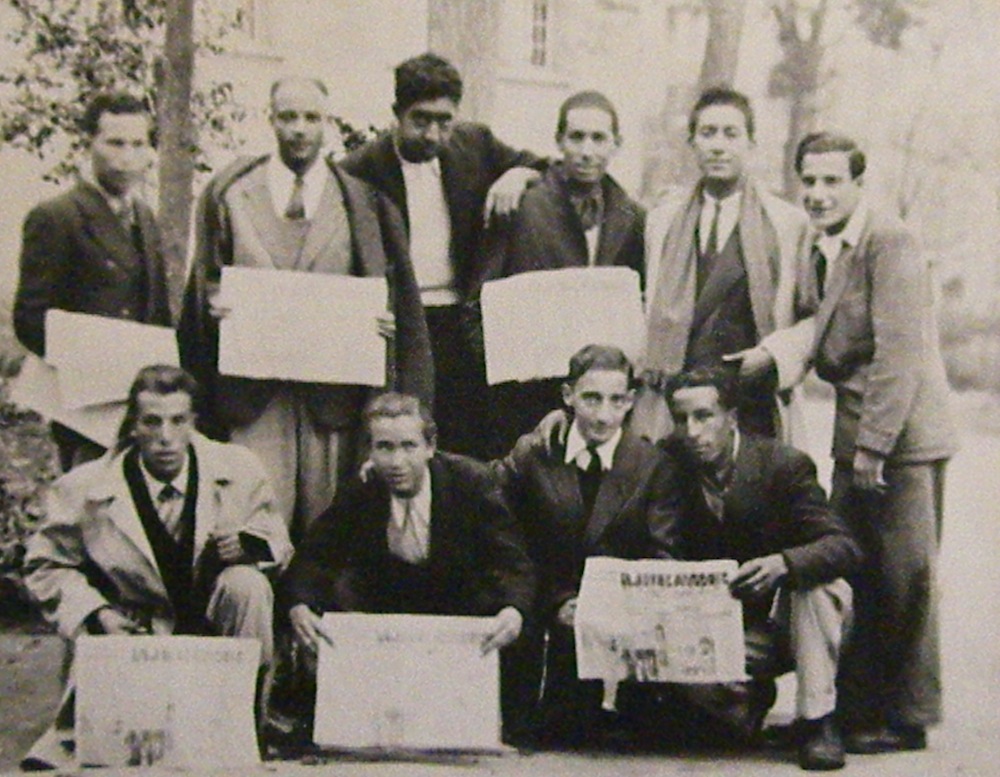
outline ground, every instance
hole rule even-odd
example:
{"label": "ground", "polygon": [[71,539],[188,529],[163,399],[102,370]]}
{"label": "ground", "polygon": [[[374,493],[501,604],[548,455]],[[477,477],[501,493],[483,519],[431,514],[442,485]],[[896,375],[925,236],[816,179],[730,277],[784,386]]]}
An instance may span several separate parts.
{"label": "ground", "polygon": [[[963,448],[949,468],[946,520],[939,575],[942,598],[942,631],[944,666],[945,722],[931,732],[928,752],[850,757],[844,777],[875,775],[882,777],[993,777],[1000,774],[1000,685],[1000,596],[1000,510],[1000,400],[982,395],[961,397],[959,417],[964,420]],[[447,757],[371,762],[357,758],[329,760],[322,763],[268,762],[257,771],[287,777],[330,773],[347,777],[398,777],[473,775],[569,777],[703,775],[753,777],[800,773],[790,753],[688,753],[666,756],[554,753],[522,755],[513,752],[497,756]],[[0,633],[0,772],[12,771],[33,737],[47,725],[58,697],[61,651],[56,637],[23,632]],[[808,408],[813,429],[828,427],[829,406],[815,403]],[[789,683],[784,683],[775,716],[787,719],[790,712]],[[818,462],[828,470],[824,434],[817,433],[813,446]],[[87,770],[96,775],[123,773],[128,770]],[[244,776],[248,769],[230,772]]]}

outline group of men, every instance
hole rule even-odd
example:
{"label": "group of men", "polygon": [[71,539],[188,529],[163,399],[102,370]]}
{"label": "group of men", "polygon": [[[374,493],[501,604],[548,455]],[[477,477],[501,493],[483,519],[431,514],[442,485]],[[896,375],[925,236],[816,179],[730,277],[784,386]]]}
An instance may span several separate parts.
{"label": "group of men", "polygon": [[[707,90],[691,111],[688,136],[702,175],[687,197],[669,199],[647,214],[606,171],[622,139],[616,107],[600,92],[579,92],[563,102],[557,121],[558,161],[511,149],[481,125],[456,120],[463,82],[448,61],[427,53],[397,67],[393,128],[341,160],[323,156],[328,91],[321,82],[291,77],[274,83],[269,98],[276,153],[236,161],[211,180],[198,203],[193,260],[178,328],[182,369],[153,365],[136,377],[117,449],[70,471],[53,486],[46,520],[30,542],[25,563],[29,588],[68,641],[83,633],[182,633],[254,636],[263,644],[259,701],[266,708],[272,665],[274,596],[308,670],[324,631],[320,615],[329,610],[484,615],[494,618],[483,650],[502,649],[505,737],[541,744],[586,743],[627,732],[665,742],[694,720],[753,738],[774,700],[773,677],[794,667],[798,677],[796,740],[804,769],[839,769],[845,754],[921,749],[941,710],[935,567],[940,536],[944,465],[954,450],[928,270],[906,228],[864,199],[865,155],[851,139],[824,132],[803,138],[796,159],[805,212],[765,192],[744,170],[756,128],[747,97],[727,88]],[[141,101],[102,95],[86,112],[92,167],[72,191],[35,208],[26,219],[14,326],[25,347],[44,356],[45,312],[51,308],[170,324],[155,221],[133,191],[149,160],[149,114]],[[572,628],[584,561],[595,555],[676,559],[734,558],[740,565],[730,590],[744,602],[748,684],[670,687],[627,684],[613,713],[594,684],[577,680]],[[370,323],[389,343],[389,391],[373,397],[361,387],[243,379],[218,372],[218,325],[239,303],[220,291],[225,266],[387,278],[390,294],[386,315]],[[566,379],[487,387],[478,299],[484,282],[527,271],[602,265],[632,267],[643,281],[648,327],[639,371],[615,345],[589,345],[571,358]],[[833,488],[828,502],[809,458],[788,445],[802,439],[795,388],[811,368],[836,388]],[[65,470],[103,453],[93,443],[53,425]]]}

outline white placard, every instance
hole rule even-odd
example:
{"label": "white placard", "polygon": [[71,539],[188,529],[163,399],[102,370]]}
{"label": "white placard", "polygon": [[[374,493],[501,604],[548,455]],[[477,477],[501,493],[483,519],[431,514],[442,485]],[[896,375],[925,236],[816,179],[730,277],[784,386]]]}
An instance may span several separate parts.
{"label": "white placard", "polygon": [[328,274],[239,267],[224,267],[218,304],[229,308],[229,314],[220,322],[219,371],[224,374],[254,378],[337,384],[384,386],[386,371],[386,342],[378,333],[377,318],[387,313],[387,285],[384,278],[363,278]]}
{"label": "white placard", "polygon": [[83,636],[77,640],[73,671],[76,685],[76,758],[81,765],[134,766],[158,765],[190,769],[235,768],[259,764],[255,727],[254,700],[260,648],[257,640],[215,637],[166,636]]}
{"label": "white placard", "polygon": [[690,683],[716,683],[746,680],[742,604],[730,594],[728,586],[738,567],[734,560],[703,561],[627,560],[603,557],[587,558],[575,618],[575,629],[578,672],[580,679],[601,679],[612,683],[627,679],[651,682]]}
{"label": "white placard", "polygon": [[63,408],[73,410],[83,407],[125,401],[132,383],[140,368],[153,364],[179,365],[179,359],[175,333],[172,328],[145,324],[133,321],[52,309],[46,312],[46,362],[56,368]]}
{"label": "white placard", "polygon": [[56,421],[70,428],[104,447],[109,448],[115,444],[118,431],[125,414],[126,402],[117,402],[72,409],[64,406],[56,369],[33,354],[28,354],[22,364],[21,370],[11,389],[11,401],[16,405],[34,410],[46,419]]}
{"label": "white placard", "polygon": [[488,384],[565,376],[569,357],[587,344],[605,344],[619,346],[633,361],[639,356],[645,331],[639,276],[633,269],[621,267],[592,267],[529,272],[484,284],[481,295]]}
{"label": "white placard", "polygon": [[492,620],[486,618],[350,613],[326,613],[323,618],[324,629],[333,636],[335,646],[320,642],[314,739],[321,746],[347,748],[501,750],[497,651],[482,656],[480,646]]}

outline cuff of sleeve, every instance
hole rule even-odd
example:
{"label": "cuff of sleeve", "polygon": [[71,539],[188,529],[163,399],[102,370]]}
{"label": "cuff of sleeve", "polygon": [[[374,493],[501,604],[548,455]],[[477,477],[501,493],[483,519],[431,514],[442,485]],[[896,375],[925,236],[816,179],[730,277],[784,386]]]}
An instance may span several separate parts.
{"label": "cuff of sleeve", "polygon": [[855,448],[861,448],[884,457],[888,457],[895,446],[897,433],[883,432],[875,429],[861,428],[856,439],[855,444]]}

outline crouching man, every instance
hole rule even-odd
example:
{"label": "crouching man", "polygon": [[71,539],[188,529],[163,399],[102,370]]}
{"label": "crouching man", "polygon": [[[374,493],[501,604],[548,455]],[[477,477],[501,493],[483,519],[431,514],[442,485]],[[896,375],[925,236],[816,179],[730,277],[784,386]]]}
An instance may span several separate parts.
{"label": "crouching man", "polygon": [[305,652],[307,666],[312,665],[320,642],[337,638],[324,632],[320,618],[325,611],[350,611],[494,617],[492,629],[482,646],[484,651],[503,648],[518,638],[534,597],[534,572],[518,528],[485,465],[465,457],[436,450],[436,426],[428,410],[413,396],[388,392],[373,399],[364,412],[364,424],[370,448],[369,461],[361,476],[340,490],[329,509],[316,519],[283,580],[283,599],[298,647]]}
{"label": "crouching man", "polygon": [[845,765],[844,747],[833,721],[838,660],[851,615],[852,590],[843,578],[856,568],[862,554],[842,520],[831,512],[809,456],[776,441],[738,432],[736,383],[725,370],[714,368],[679,374],[667,385],[666,399],[676,430],[665,446],[676,464],[669,484],[671,553],[680,559],[734,559],[740,563],[730,591],[743,602],[748,684],[680,686],[679,692],[699,706],[753,734],[774,700],[773,678],[794,668],[798,683],[796,707],[800,767],[813,770],[837,769]]}
{"label": "crouching man", "polygon": [[[241,446],[214,442],[195,433],[197,382],[183,370],[168,366],[143,367],[132,384],[116,450],[59,478],[50,489],[46,519],[29,541],[24,565],[26,586],[63,638],[72,642],[81,634],[167,634],[232,636],[257,639],[261,646],[261,678],[266,677],[273,651],[273,593],[266,571],[283,567],[293,553],[285,525],[275,511],[272,490],[256,457]],[[73,726],[65,714],[56,723]]]}

